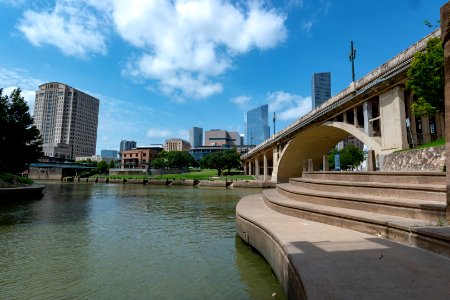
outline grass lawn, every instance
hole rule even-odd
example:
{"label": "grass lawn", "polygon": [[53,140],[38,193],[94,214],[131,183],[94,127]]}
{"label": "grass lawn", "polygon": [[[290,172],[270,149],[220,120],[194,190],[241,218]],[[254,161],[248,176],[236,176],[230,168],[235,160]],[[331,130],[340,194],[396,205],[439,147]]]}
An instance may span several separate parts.
{"label": "grass lawn", "polygon": [[231,170],[230,174],[223,172],[221,177],[217,177],[217,170],[209,169],[202,170],[197,170],[191,171],[187,173],[177,174],[153,175],[152,176],[142,175],[110,175],[112,176],[104,175],[95,175],[91,177],[98,177],[114,179],[143,179],[147,178],[152,179],[172,179],[211,180],[256,180],[253,176],[246,175],[242,175],[241,172],[235,170]]}
{"label": "grass lawn", "polygon": [[445,139],[443,138],[441,138],[436,140],[425,144],[419,145],[418,145],[415,147],[410,149],[400,150],[395,152],[402,152],[421,149],[432,147],[444,146],[445,144]]}

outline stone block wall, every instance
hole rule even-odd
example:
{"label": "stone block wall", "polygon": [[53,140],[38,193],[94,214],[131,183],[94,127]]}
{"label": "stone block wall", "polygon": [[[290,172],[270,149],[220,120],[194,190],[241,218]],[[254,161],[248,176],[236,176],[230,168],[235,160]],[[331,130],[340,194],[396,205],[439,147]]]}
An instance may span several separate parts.
{"label": "stone block wall", "polygon": [[438,147],[434,147],[401,152],[392,153],[384,157],[381,170],[384,171],[438,171],[438,172],[442,171],[445,164],[446,146],[440,146]]}

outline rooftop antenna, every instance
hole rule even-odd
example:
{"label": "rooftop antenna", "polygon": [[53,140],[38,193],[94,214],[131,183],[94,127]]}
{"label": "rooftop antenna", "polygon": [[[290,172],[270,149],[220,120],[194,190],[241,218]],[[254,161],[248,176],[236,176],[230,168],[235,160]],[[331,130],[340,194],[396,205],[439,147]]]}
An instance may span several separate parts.
{"label": "rooftop antenna", "polygon": [[352,64],[352,80],[354,83],[355,79],[354,61],[355,60],[356,56],[356,49],[354,47],[354,43],[355,42],[351,41],[350,53],[349,54],[349,59]]}

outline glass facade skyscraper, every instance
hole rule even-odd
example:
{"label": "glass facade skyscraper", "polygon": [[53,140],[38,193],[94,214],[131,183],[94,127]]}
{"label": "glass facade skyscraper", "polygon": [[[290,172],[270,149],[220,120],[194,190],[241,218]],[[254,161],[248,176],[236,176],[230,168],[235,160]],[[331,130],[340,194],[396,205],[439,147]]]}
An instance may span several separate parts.
{"label": "glass facade skyscraper", "polygon": [[203,128],[196,127],[192,127],[189,131],[189,141],[191,145],[191,147],[195,148],[203,146]]}
{"label": "glass facade skyscraper", "polygon": [[331,72],[324,72],[322,73],[314,73],[312,77],[311,85],[311,89],[312,109],[313,109],[319,106],[330,98],[331,98]]}
{"label": "glass facade skyscraper", "polygon": [[136,143],[137,142],[133,141],[122,140],[120,143],[120,150],[119,154],[120,154],[124,151],[130,150],[134,148],[136,148]]}
{"label": "glass facade skyscraper", "polygon": [[268,125],[268,105],[266,104],[251,110],[245,113],[244,117],[245,135],[245,145],[257,145],[261,143],[265,140],[269,138],[270,134],[270,128]]}

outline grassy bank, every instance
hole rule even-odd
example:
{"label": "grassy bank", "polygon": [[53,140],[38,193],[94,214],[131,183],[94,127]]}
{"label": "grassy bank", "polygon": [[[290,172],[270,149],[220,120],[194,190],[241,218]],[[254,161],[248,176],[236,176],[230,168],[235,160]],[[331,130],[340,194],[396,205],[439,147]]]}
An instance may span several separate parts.
{"label": "grassy bank", "polygon": [[433,147],[444,146],[446,142],[444,138],[441,138],[436,140],[425,144],[419,145],[418,145],[415,147],[410,149],[406,149],[397,151],[395,152],[404,152],[408,151],[421,149]]}
{"label": "grassy bank", "polygon": [[25,177],[18,176],[10,173],[0,173],[0,187],[4,187],[19,186],[28,185],[33,183],[33,181]]}

